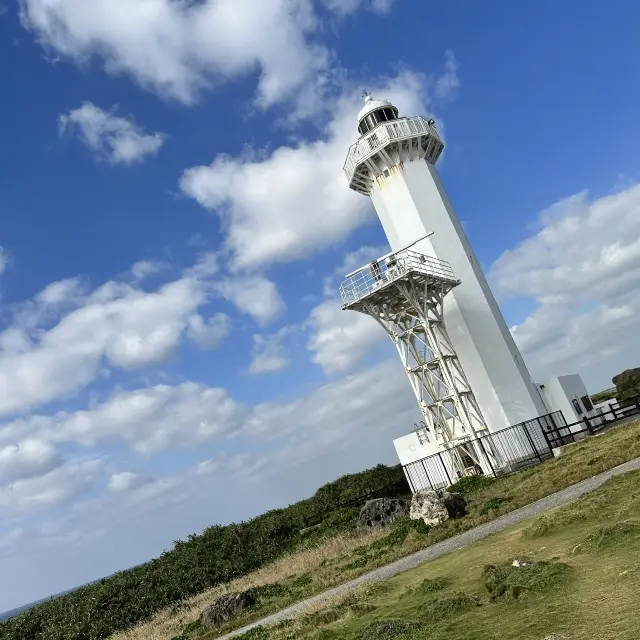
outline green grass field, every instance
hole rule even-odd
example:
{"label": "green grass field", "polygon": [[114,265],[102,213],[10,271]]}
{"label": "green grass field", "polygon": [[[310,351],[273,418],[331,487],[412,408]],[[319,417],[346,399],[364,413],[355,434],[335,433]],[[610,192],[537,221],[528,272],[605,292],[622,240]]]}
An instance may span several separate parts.
{"label": "green grass field", "polygon": [[[640,456],[640,422],[634,422],[611,430],[603,435],[586,439],[569,447],[563,456],[490,483],[467,494],[469,514],[462,519],[452,520],[429,530],[414,522],[404,520],[373,536],[341,535],[327,537],[247,576],[203,593],[185,604],[179,611],[164,611],[147,623],[115,635],[113,640],[212,640],[227,631],[238,628],[305,598],[314,595],[439,541],[453,536],[629,460]],[[197,622],[201,611],[221,594],[256,587],[266,587],[265,595],[257,605],[239,615],[222,628],[213,632],[205,632]],[[464,615],[481,615],[475,610]],[[410,599],[404,600],[402,606],[408,606]],[[492,637],[479,635],[461,637]]]}
{"label": "green grass field", "polygon": [[[242,636],[243,640],[343,639],[348,640],[381,640],[393,638],[411,640],[495,640],[639,640],[640,629],[640,472],[633,472],[611,480],[594,492],[571,504],[396,577],[388,582],[355,592],[345,599],[271,629],[258,629]],[[532,566],[516,568],[511,566],[514,559],[533,562]]]}

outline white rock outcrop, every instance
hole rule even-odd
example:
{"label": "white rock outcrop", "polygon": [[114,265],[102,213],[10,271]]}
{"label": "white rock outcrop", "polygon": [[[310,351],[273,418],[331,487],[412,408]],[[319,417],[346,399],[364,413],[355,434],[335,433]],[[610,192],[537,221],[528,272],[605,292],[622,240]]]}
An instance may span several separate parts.
{"label": "white rock outcrop", "polygon": [[417,492],[413,495],[410,510],[410,519],[415,520],[422,519],[427,526],[436,526],[448,520],[450,516],[443,500],[436,491],[424,489]]}

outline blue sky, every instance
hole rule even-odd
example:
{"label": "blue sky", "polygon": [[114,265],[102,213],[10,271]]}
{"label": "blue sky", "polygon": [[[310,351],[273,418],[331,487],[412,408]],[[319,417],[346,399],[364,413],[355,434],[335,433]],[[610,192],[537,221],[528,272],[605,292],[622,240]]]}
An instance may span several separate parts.
{"label": "blue sky", "polygon": [[0,74],[3,80],[0,205],[0,552],[6,584],[0,584],[1,611],[145,560],[191,532],[299,499],[335,476],[394,459],[391,439],[408,431],[417,417],[413,398],[390,346],[373,320],[340,311],[336,296],[342,273],[386,251],[386,241],[368,200],[349,191],[340,170],[348,147],[357,137],[355,117],[363,88],[394,101],[404,114],[435,116],[447,144],[438,168],[535,378],[579,371],[593,392],[610,384],[611,376],[640,361],[640,341],[633,321],[640,308],[640,187],[635,139],[639,138],[637,6],[632,2],[534,3],[416,2],[412,0],[263,0],[258,11],[251,1],[204,0],[182,9],[168,0],[143,4],[121,0],[5,0],[0,22]]}

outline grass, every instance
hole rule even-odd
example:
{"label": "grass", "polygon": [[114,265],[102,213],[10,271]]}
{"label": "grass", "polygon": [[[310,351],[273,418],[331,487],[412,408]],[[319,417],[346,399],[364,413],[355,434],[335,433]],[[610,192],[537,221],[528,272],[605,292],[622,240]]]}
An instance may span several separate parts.
{"label": "grass", "polygon": [[[640,583],[640,472],[632,472],[611,480],[590,495],[546,515],[544,526],[537,520],[519,525],[466,548],[395,577],[365,595],[366,608],[356,608],[360,602],[356,596],[315,611],[313,618],[300,618],[273,628],[257,630],[255,637],[265,640],[367,640],[393,638],[401,640],[491,640],[637,640],[640,636],[640,618],[637,614],[637,597]],[[527,565],[513,567],[514,558]]]}
{"label": "grass", "polygon": [[[441,540],[456,535],[589,477],[640,456],[640,422],[634,422],[613,429],[600,436],[586,439],[567,447],[564,456],[501,479],[466,482],[460,488],[465,492],[469,505],[466,517],[429,529],[420,522],[400,521],[380,533],[366,536],[344,535],[325,538],[254,573],[204,593],[184,603],[180,610],[166,610],[148,622],[133,629],[113,635],[111,640],[171,640],[182,635],[189,640],[211,639],[233,628],[237,628],[312,595],[316,594]],[[185,635],[185,630],[196,621],[204,608],[222,594],[260,586],[280,584],[277,595],[267,597],[216,632],[202,633],[196,626]],[[580,521],[560,524],[556,515],[540,519],[527,534],[530,539],[554,533],[554,527],[569,525],[578,526]]]}

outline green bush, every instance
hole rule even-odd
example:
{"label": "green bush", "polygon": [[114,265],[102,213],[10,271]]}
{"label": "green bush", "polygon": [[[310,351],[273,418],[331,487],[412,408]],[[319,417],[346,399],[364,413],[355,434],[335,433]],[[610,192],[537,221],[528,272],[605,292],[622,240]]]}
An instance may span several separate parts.
{"label": "green bush", "polygon": [[490,486],[495,482],[495,478],[481,475],[476,476],[466,476],[461,478],[446,490],[450,493],[456,493],[467,494],[480,489]]}
{"label": "green bush", "polygon": [[490,511],[498,509],[502,505],[510,501],[509,499],[504,497],[494,497],[484,503],[481,512],[482,515],[488,515]]}
{"label": "green bush", "polygon": [[0,639],[8,640],[104,640],[117,631],[129,628],[152,617],[159,610],[169,607],[178,608],[183,601],[214,586],[247,574],[294,550],[303,542],[308,542],[308,537],[301,538],[299,531],[312,524],[324,523],[317,535],[322,535],[355,522],[358,510],[357,503],[334,513],[346,496],[360,496],[383,490],[391,484],[398,495],[409,493],[402,467],[379,466],[358,474],[347,475],[320,488],[313,497],[281,509],[272,510],[247,522],[209,527],[200,535],[192,534],[185,540],[176,541],[172,549],[147,563],[37,605],[25,612],[0,624]]}
{"label": "green bush", "polygon": [[555,560],[535,562],[529,559],[522,558],[521,563],[527,563],[523,566],[513,566],[512,560],[499,566],[491,565],[484,566],[483,575],[485,587],[489,593],[492,600],[506,596],[517,599],[524,593],[531,591],[543,591],[564,581],[568,578],[570,571],[570,566]]}

